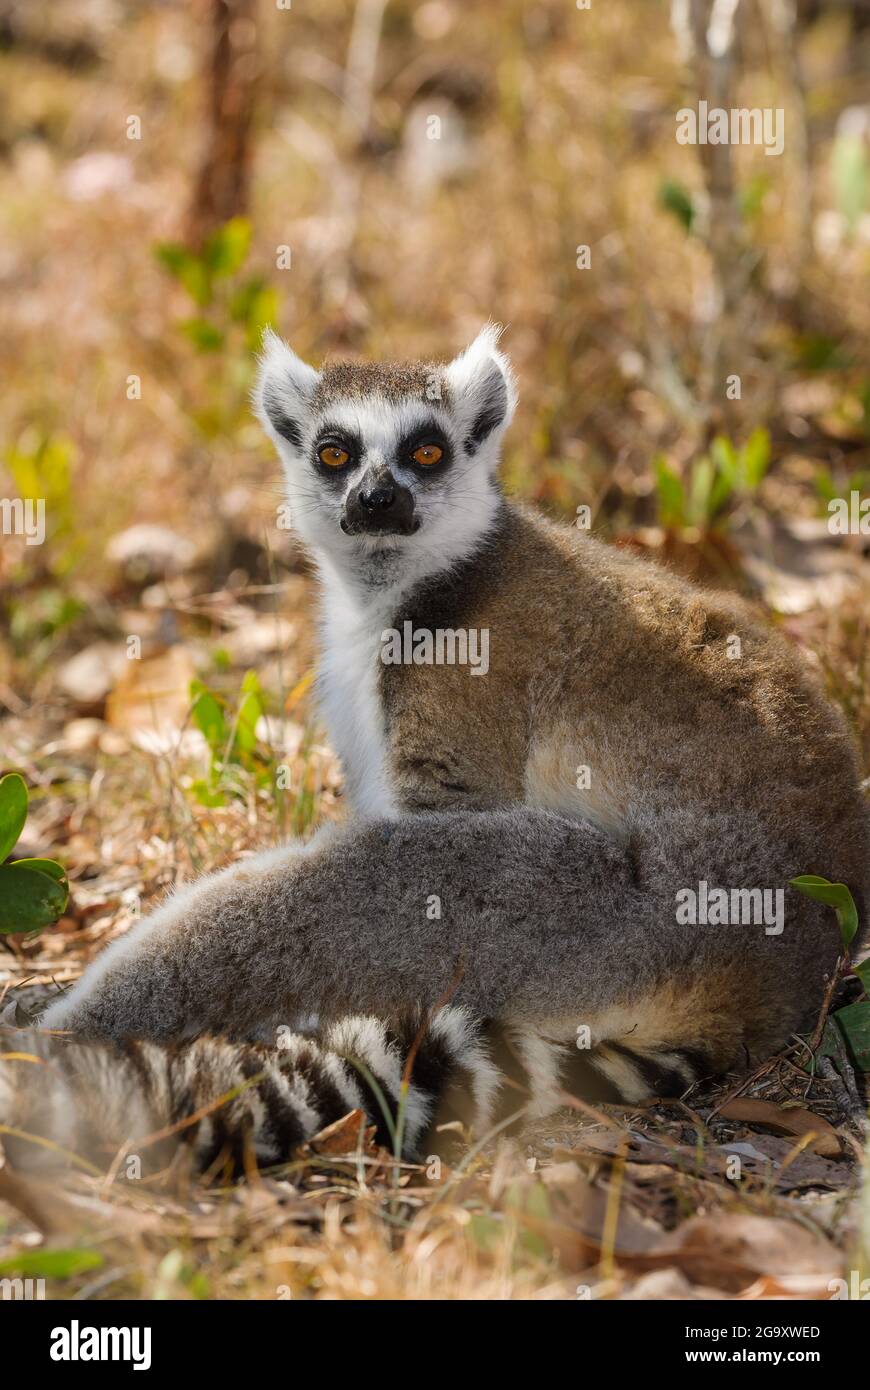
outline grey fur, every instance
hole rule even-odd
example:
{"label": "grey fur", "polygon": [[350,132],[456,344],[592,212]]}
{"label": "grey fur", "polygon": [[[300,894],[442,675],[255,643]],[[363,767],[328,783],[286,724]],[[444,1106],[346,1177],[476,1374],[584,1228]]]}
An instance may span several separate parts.
{"label": "grey fur", "polygon": [[[793,866],[784,864],[773,843],[760,851],[758,827],[724,812],[700,824],[691,812],[673,811],[628,850],[597,829],[545,811],[516,808],[482,813],[427,813],[349,828],[308,854],[269,855],[202,881],[175,908],[172,901],[105,953],[99,965],[48,1011],[43,1024],[95,1038],[170,1040],[208,1031],[244,1039],[312,1010],[329,1017],[349,1009],[396,1016],[412,1002],[429,1007],[448,997],[476,1015],[566,1038],[587,1022],[597,1046],[615,1035],[595,1026],[612,1006],[640,1005],[668,984],[688,999],[696,989],[707,996],[692,1035],[676,1039],[683,1047],[710,1048],[711,1070],[738,1063],[812,1020],[824,979],[837,955],[836,930],[824,909],[784,886]],[[781,936],[768,936],[760,926],[692,927],[675,924],[674,891],[699,879],[736,886],[765,882],[786,889],[789,919]],[[426,915],[435,895],[440,901],[441,920]]]}
{"label": "grey fur", "polygon": [[385,400],[428,399],[427,393],[437,385],[442,402],[449,404],[448,389],[444,380],[444,364],[430,363],[389,363],[337,362],[324,365],[312,401],[313,409],[318,410],[338,400],[357,400],[376,394]]}

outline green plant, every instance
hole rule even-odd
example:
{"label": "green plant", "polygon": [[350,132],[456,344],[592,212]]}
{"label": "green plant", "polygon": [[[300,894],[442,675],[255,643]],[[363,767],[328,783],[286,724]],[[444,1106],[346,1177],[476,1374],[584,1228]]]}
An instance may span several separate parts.
{"label": "green plant", "polygon": [[691,193],[678,180],[666,179],[660,183],[657,196],[659,206],[674,216],[683,227],[686,232],[692,232],[696,219],[696,209]]}
{"label": "green plant", "polygon": [[180,329],[200,352],[211,353],[223,350],[234,325],[244,330],[250,350],[257,348],[264,327],[274,322],[277,306],[277,295],[260,274],[241,276],[250,251],[251,225],[247,219],[239,217],[230,220],[209,237],[199,252],[177,243],[160,243],[155,250],[156,258],[187,292],[199,313],[179,323]]}
{"label": "green plant", "polygon": [[[865,998],[842,1007],[833,1014],[827,1025],[838,1029],[854,1062],[862,1071],[870,1072],[870,998],[866,997],[870,989],[870,959],[853,966],[850,959],[851,944],[858,930],[858,913],[850,891],[846,885],[815,875],[804,875],[790,880],[791,884],[808,897],[827,905],[835,910],[843,948],[841,974],[849,970],[858,978],[864,990]],[[833,1038],[825,1031],[819,1049],[821,1055],[834,1055],[838,1052],[837,1037]]]}
{"label": "green plant", "polygon": [[245,218],[237,216],[215,231],[198,251],[178,243],[159,243],[155,248],[156,259],[188,295],[195,312],[178,323],[179,330],[202,361],[209,360],[206,380],[200,383],[187,410],[203,434],[210,438],[233,431],[248,417],[248,394],[255,351],[259,348],[264,328],[275,323],[277,312],[277,294],[262,275],[246,269],[251,243],[251,223]]}
{"label": "green plant", "polygon": [[[689,234],[697,230],[699,208],[695,198],[689,189],[679,181],[671,178],[665,178],[658,184],[657,199],[659,207],[671,214]],[[765,199],[770,187],[770,180],[764,175],[756,175],[738,190],[738,203],[741,216],[748,225],[757,222],[760,217]]]}
{"label": "green plant", "polygon": [[23,502],[42,503],[45,520],[45,539],[50,542],[48,569],[59,578],[68,575],[80,557],[85,546],[85,539],[77,532],[73,500],[72,473],[75,451],[72,441],[62,435],[40,434],[34,429],[26,429],[16,443],[4,450],[3,461]]}
{"label": "green plant", "polygon": [[693,527],[705,532],[722,525],[729,506],[755,493],[766,473],[770,462],[770,439],[766,429],[757,428],[743,445],[737,448],[724,436],[716,436],[708,452],[694,461],[686,478],[674,469],[661,454],[654,461],[659,520],[665,530],[677,532]]}
{"label": "green plant", "polygon": [[58,640],[70,631],[81,616],[87,612],[86,604],[60,587],[49,584],[38,589],[24,589],[20,594],[10,593],[5,605],[9,634],[16,653],[28,662],[31,669],[38,669],[50,656]]}
{"label": "green plant", "polygon": [[209,769],[207,778],[197,780],[193,785],[193,791],[200,804],[211,807],[226,805],[228,796],[241,794],[238,770],[252,774],[259,785],[272,784],[272,760],[260,746],[256,733],[256,725],[265,711],[263,692],[255,671],[248,671],[243,678],[239,703],[234,715],[230,715],[226,701],[198,680],[191,682],[192,720],[204,737],[209,750]]}
{"label": "green plant", "polygon": [[0,934],[26,933],[37,932],[58,918],[65,910],[69,891],[65,870],[55,861],[37,858],[21,859],[8,864],[2,862],[8,857],[19,838],[27,817],[28,795],[24,780],[15,772],[0,778]]}
{"label": "green plant", "polygon": [[740,188],[738,196],[741,216],[748,223],[755,223],[760,217],[766,196],[771,186],[771,181],[766,175],[760,174],[752,177]]}
{"label": "green plant", "polygon": [[792,342],[792,353],[794,365],[807,371],[841,371],[853,365],[852,358],[846,348],[839,342],[823,334],[815,333],[796,334]]}

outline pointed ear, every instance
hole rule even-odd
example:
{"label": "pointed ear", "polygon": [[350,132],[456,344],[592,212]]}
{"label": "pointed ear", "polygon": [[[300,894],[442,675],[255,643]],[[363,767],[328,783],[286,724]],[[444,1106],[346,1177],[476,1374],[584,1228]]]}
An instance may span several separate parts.
{"label": "pointed ear", "polygon": [[496,347],[502,330],[500,325],[490,324],[485,327],[465,350],[447,366],[445,374],[451,402],[464,430],[466,451],[472,455],[494,431],[506,428],[512,418],[517,399],[515,380],[509,359]]}
{"label": "pointed ear", "polygon": [[258,374],[253,393],[253,402],[255,413],[276,443],[283,441],[298,449],[302,446],[304,422],[310,410],[313,394],[320,377],[318,372],[297,356],[281,338],[268,328],[263,336],[261,353],[258,360]]}

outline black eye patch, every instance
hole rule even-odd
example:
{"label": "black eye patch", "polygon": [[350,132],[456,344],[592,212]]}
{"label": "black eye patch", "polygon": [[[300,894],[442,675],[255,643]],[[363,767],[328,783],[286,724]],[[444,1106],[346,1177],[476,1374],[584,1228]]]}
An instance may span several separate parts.
{"label": "black eye patch", "polygon": [[[358,434],[344,427],[325,421],[318,429],[313,446],[312,455],[312,464],[322,479],[334,479],[336,484],[341,484],[349,471],[357,465],[362,455],[362,440]],[[348,461],[339,467],[331,467],[323,463],[319,456],[322,450],[329,447],[340,449],[349,455]]]}
{"label": "black eye patch", "polygon": [[[440,476],[453,461],[453,448],[442,427],[434,421],[417,427],[402,438],[397,444],[395,457],[397,465],[408,468],[422,478]],[[415,450],[427,445],[433,445],[441,450],[441,459],[435,464],[420,464],[413,457]]]}

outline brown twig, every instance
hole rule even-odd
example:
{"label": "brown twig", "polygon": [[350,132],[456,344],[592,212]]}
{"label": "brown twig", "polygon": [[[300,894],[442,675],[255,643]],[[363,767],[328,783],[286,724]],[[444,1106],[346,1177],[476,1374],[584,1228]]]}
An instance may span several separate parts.
{"label": "brown twig", "polygon": [[827,987],[818,1020],[809,1044],[811,1050],[814,1055],[820,1044],[835,991],[842,977],[850,967],[850,959],[849,952],[845,951],[839,958]]}

